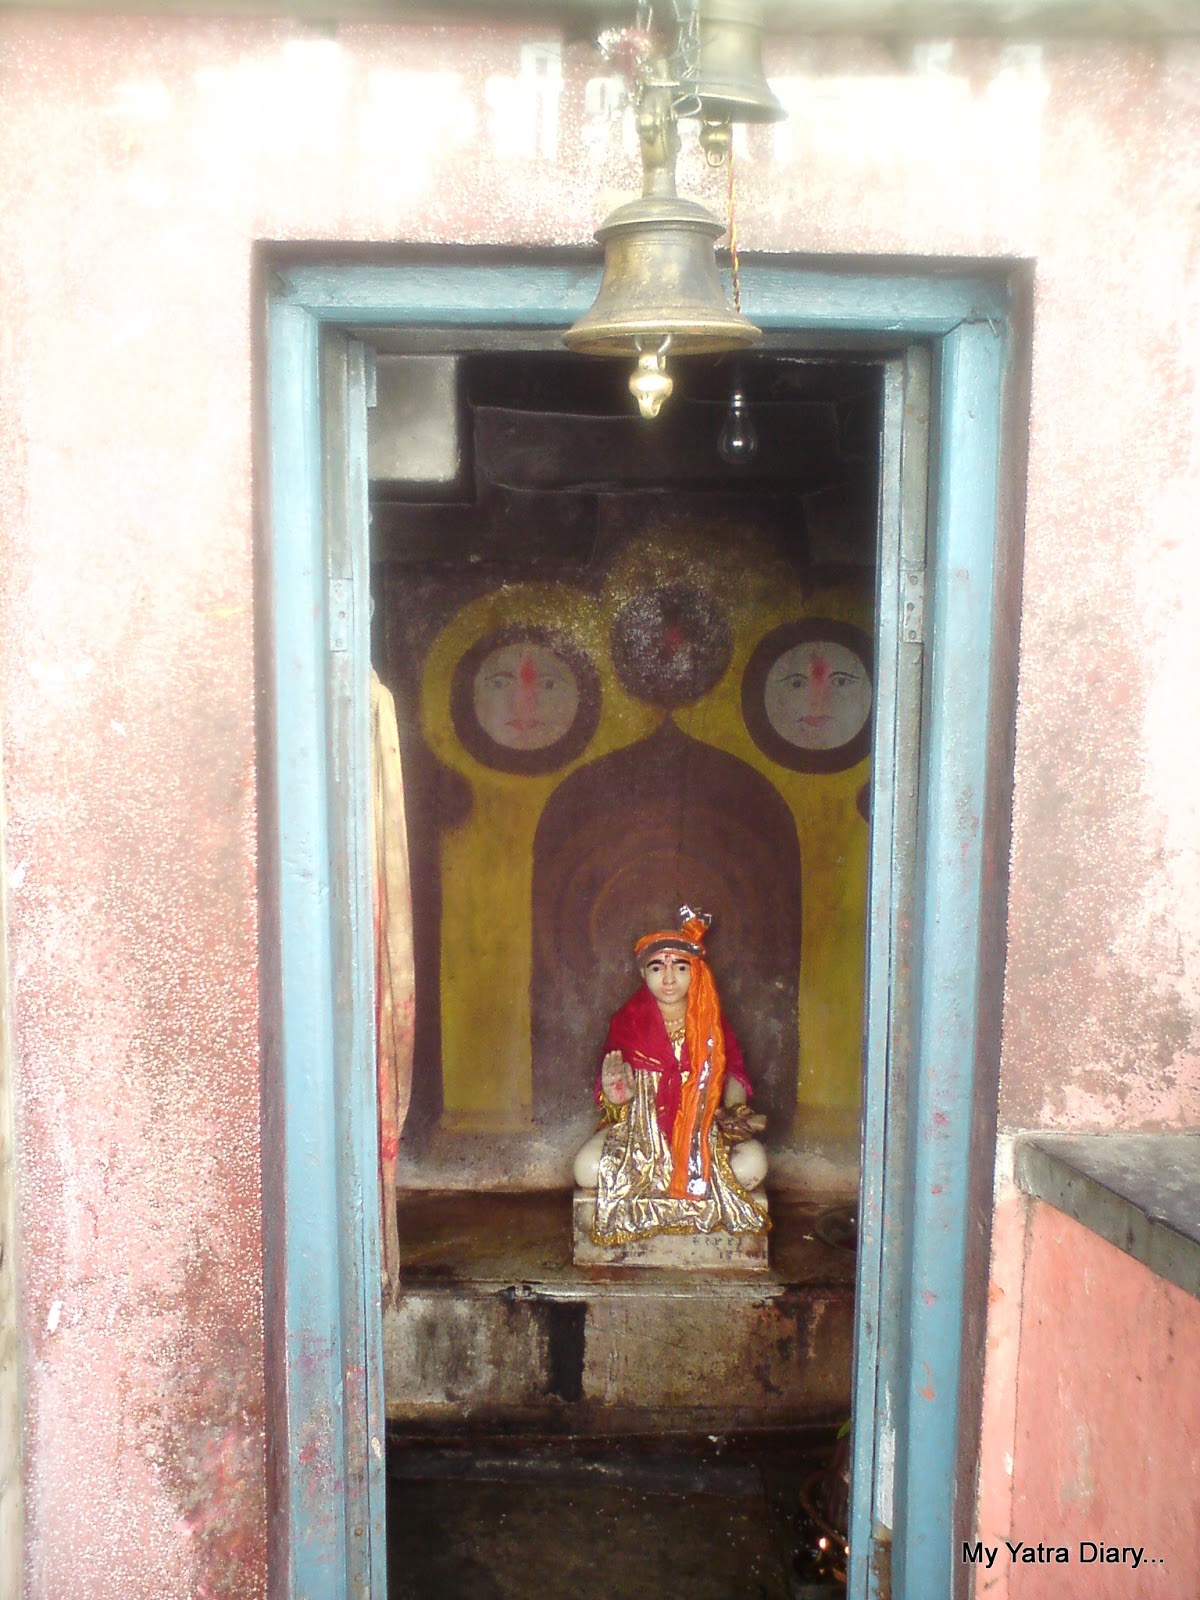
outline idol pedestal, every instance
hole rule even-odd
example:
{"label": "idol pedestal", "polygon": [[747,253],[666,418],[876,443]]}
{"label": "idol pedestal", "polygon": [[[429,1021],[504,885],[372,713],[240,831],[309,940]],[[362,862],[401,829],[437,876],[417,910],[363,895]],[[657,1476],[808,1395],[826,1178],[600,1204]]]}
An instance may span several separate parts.
{"label": "idol pedestal", "polygon": [[[684,1270],[693,1272],[720,1271],[763,1272],[769,1270],[769,1232],[754,1234],[731,1234],[721,1229],[711,1233],[663,1234],[617,1246],[599,1245],[592,1241],[591,1232],[595,1211],[596,1191],[576,1188],[573,1201],[573,1259],[576,1265],[591,1267],[643,1267]],[[761,1208],[769,1210],[766,1194],[756,1191],[752,1197]]]}

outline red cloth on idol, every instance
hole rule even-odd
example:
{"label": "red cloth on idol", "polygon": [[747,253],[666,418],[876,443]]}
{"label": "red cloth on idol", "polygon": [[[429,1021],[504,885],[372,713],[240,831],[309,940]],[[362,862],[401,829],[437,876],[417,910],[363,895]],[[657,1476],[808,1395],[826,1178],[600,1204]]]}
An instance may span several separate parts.
{"label": "red cloth on idol", "polygon": [[[656,1110],[660,1127],[669,1144],[680,1102],[683,1070],[690,1070],[690,1052],[685,1041],[680,1061],[676,1060],[659,1006],[644,982],[629,1000],[612,1016],[603,1052],[618,1051],[632,1070],[656,1071],[661,1074],[656,1096]],[[753,1092],[744,1068],[743,1054],[728,1021],[722,1016],[727,1072],[743,1085],[749,1098]],[[601,1074],[597,1074],[595,1100],[601,1100]]]}

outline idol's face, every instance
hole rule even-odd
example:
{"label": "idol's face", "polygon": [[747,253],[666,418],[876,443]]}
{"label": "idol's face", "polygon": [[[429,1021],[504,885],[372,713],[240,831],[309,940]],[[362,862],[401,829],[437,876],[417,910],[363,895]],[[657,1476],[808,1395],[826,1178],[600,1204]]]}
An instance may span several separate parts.
{"label": "idol's face", "polygon": [[643,964],[642,971],[644,979],[651,993],[660,1006],[668,1008],[677,1007],[685,1000],[691,983],[692,973],[691,962],[685,957],[668,951],[655,954]]}

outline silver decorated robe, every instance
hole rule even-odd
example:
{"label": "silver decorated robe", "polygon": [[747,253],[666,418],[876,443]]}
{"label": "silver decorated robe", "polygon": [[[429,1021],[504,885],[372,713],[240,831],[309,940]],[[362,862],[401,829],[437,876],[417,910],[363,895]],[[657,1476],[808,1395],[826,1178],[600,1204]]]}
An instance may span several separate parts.
{"label": "silver decorated robe", "polygon": [[[634,1093],[629,1103],[621,1108],[607,1130],[600,1160],[592,1241],[600,1245],[620,1245],[661,1234],[709,1233],[721,1229],[733,1234],[766,1232],[770,1226],[767,1214],[738,1183],[729,1165],[727,1144],[715,1122],[710,1131],[710,1172],[705,1193],[676,1199],[668,1194],[673,1168],[671,1152],[658,1120],[656,1102],[659,1073],[646,1070],[634,1071]],[[692,1144],[695,1158],[700,1135],[698,1130]],[[689,1164],[698,1170],[698,1159]]]}

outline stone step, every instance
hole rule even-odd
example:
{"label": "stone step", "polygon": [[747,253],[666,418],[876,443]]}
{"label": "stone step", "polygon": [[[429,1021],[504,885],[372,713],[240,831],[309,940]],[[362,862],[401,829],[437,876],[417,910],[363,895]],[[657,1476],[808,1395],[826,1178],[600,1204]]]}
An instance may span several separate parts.
{"label": "stone step", "polygon": [[800,1426],[849,1414],[854,1257],[812,1236],[818,1205],[772,1201],[771,1267],[745,1276],[667,1269],[580,1266],[572,1261],[571,1195],[556,1193],[525,1195],[411,1195],[401,1198],[402,1289],[384,1316],[385,1395],[389,1421],[417,1434],[506,1427],[573,1433],[711,1432]]}

